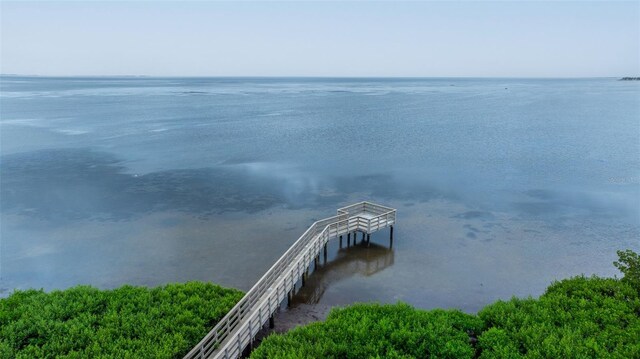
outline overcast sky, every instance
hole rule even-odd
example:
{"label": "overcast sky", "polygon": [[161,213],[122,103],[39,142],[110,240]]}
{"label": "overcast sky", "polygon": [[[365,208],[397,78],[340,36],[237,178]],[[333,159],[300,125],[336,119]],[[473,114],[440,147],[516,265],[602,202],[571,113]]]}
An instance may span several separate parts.
{"label": "overcast sky", "polygon": [[179,2],[65,2],[31,3],[1,1],[1,72],[5,74],[72,75],[241,76],[460,76],[553,77],[640,76],[640,1],[624,2],[557,1],[553,2],[271,2]]}

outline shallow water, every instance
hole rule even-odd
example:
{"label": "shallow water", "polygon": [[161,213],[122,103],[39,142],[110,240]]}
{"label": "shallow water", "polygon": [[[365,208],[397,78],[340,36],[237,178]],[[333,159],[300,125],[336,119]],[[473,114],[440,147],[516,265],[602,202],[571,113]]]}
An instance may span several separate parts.
{"label": "shallow water", "polygon": [[372,247],[338,248],[337,242],[330,243],[329,262],[310,279],[295,301],[321,307],[364,301],[406,301],[422,308],[447,307],[473,312],[496,299],[540,294],[551,281],[579,274],[615,275],[616,249],[640,249],[640,83],[610,79],[421,79],[49,78],[3,77],[0,82],[1,296],[16,288],[62,288],[83,283],[109,289],[126,283],[152,286],[175,281],[206,280],[247,290],[314,220],[333,215],[338,207],[365,199],[399,208],[393,249],[388,249],[388,231],[373,234]]}

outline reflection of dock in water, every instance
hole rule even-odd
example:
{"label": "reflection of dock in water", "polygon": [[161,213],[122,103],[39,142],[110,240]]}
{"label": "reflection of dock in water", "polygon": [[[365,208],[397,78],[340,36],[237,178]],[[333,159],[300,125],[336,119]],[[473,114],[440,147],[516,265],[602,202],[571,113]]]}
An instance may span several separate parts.
{"label": "reflection of dock in water", "polygon": [[337,255],[334,259],[324,263],[320,263],[306,281],[305,286],[300,289],[293,298],[292,306],[300,303],[309,304],[317,304],[320,300],[328,287],[342,280],[358,275],[367,277],[375,274],[394,264],[394,252],[390,248],[372,243],[368,246],[364,242],[356,245],[348,247],[344,246],[338,250]]}

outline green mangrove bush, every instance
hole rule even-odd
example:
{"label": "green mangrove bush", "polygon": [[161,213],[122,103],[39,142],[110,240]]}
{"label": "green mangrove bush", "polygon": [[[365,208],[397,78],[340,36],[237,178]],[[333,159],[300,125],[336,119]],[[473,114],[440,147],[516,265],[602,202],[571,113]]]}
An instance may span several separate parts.
{"label": "green mangrove bush", "polygon": [[87,286],[80,286],[65,290],[46,293],[41,290],[17,291],[7,298],[0,300],[0,358],[180,358],[205,335],[233,306],[243,296],[240,291],[202,282],[189,282],[182,284],[172,284],[155,288],[124,286],[114,290],[100,290]]}
{"label": "green mangrove bush", "polygon": [[499,301],[484,308],[478,314],[486,328],[479,337],[480,358],[640,358],[640,297],[637,290],[627,283],[618,279],[581,276],[553,283],[539,299],[512,299],[508,301]]}
{"label": "green mangrove bush", "polygon": [[636,253],[631,250],[626,250],[624,251],[617,251],[619,259],[613,263],[624,275],[622,280],[628,283],[633,286],[640,292],[640,254]]}
{"label": "green mangrove bush", "polygon": [[427,311],[417,310],[406,304],[399,303],[394,305],[366,304],[358,304],[344,308],[332,310],[325,321],[294,329],[283,335],[271,335],[252,353],[251,358],[419,358],[427,357],[444,358],[474,358],[474,348],[469,345],[469,332],[479,332],[483,324],[477,317],[454,310],[437,310]]}

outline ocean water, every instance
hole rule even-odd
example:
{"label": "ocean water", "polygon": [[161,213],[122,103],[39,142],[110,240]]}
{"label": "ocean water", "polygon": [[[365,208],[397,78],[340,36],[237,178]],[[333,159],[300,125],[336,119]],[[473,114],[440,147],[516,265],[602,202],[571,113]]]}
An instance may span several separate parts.
{"label": "ocean water", "polygon": [[366,199],[399,209],[393,248],[389,248],[388,230],[373,234],[371,247],[339,248],[335,241],[329,246],[329,261],[321,266],[296,298],[296,303],[319,308],[365,301],[394,302],[401,300],[422,308],[456,308],[472,312],[497,299],[541,294],[550,282],[578,274],[617,275],[613,264],[618,248],[640,250],[640,83],[613,79],[452,79],[76,78],[6,77],[0,78],[0,296],[7,296],[13,289],[42,288],[48,290],[82,284],[111,288],[125,284],[154,286],[176,281],[203,280],[247,290],[314,220],[333,215],[338,207]]}

